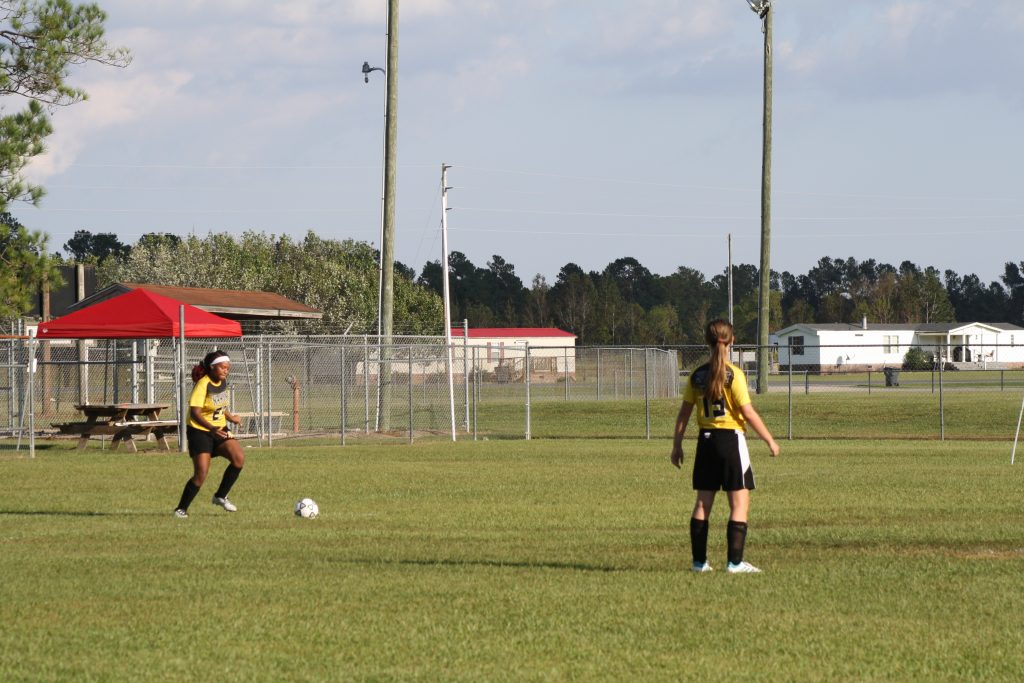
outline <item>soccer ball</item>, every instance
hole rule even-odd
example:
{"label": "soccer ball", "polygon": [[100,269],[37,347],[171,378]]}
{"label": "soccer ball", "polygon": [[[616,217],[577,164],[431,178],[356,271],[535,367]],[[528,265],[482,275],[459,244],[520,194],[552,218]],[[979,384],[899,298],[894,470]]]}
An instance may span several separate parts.
{"label": "soccer ball", "polygon": [[302,518],[311,519],[318,517],[319,513],[319,509],[317,503],[313,500],[309,498],[303,498],[296,503],[294,509],[295,515]]}

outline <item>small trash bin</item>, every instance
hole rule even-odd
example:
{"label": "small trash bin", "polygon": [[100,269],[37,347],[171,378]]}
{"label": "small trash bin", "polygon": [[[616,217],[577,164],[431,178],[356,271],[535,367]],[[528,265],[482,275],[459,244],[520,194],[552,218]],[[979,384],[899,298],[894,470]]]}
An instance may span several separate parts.
{"label": "small trash bin", "polygon": [[900,373],[900,369],[896,368],[883,368],[883,372],[885,376],[885,386],[890,387],[899,386]]}

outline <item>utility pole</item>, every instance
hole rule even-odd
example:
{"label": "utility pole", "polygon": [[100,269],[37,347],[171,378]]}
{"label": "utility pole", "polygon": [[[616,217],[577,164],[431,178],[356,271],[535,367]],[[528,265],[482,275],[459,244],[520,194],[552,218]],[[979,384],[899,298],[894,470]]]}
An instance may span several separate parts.
{"label": "utility pole", "polygon": [[734,324],[733,301],[733,279],[732,256],[732,251],[731,232],[727,236],[728,266],[727,276],[728,290],[728,320],[731,325]]}
{"label": "utility pole", "polygon": [[768,344],[770,323],[769,314],[771,265],[770,260],[771,161],[772,131],[772,28],[773,12],[771,0],[746,0],[752,9],[761,18],[764,37],[763,116],[762,173],[761,200],[761,240],[759,278],[757,360],[757,393],[762,394],[768,391],[769,349]]}
{"label": "utility pole", "polygon": [[383,377],[379,399],[379,427],[383,432],[390,429],[390,413],[389,408],[391,389],[390,347],[392,343],[393,326],[395,211],[397,141],[397,103],[398,25],[399,0],[388,0],[386,74],[387,105],[385,115],[385,152],[383,226],[381,250],[381,358],[380,371]]}
{"label": "utility pole", "polygon": [[442,211],[442,246],[443,300],[447,363],[451,436],[451,440],[456,442],[456,434],[454,404],[453,361],[449,280],[447,214],[448,210],[447,195],[449,188],[447,184],[447,170],[451,167],[442,163],[441,172],[441,181],[442,195],[441,199]]}

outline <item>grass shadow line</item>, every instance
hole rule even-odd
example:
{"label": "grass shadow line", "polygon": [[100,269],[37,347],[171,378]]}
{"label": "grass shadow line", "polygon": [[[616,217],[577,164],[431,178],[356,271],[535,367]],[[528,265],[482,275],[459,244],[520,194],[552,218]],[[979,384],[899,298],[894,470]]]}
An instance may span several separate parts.
{"label": "grass shadow line", "polygon": [[481,567],[507,569],[547,569],[566,570],[586,572],[611,573],[634,571],[627,568],[611,566],[568,562],[564,562],[485,560],[418,559],[341,559],[335,561],[344,564],[441,567]]}

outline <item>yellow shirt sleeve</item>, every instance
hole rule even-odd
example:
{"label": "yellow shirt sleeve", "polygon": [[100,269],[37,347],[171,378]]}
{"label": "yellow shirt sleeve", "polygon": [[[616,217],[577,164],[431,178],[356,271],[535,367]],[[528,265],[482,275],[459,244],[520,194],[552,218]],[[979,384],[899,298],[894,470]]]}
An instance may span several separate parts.
{"label": "yellow shirt sleeve", "polygon": [[752,403],[749,393],[748,385],[744,373],[739,367],[730,364],[733,374],[733,380],[731,384],[732,403],[736,408],[740,408],[745,405]]}
{"label": "yellow shirt sleeve", "polygon": [[687,403],[694,404],[698,404],[699,397],[692,380],[692,374],[686,379],[683,397],[683,401]]}
{"label": "yellow shirt sleeve", "polygon": [[206,405],[207,387],[210,381],[209,376],[203,376],[200,380],[196,382],[190,396],[189,402],[189,406],[202,408]]}

